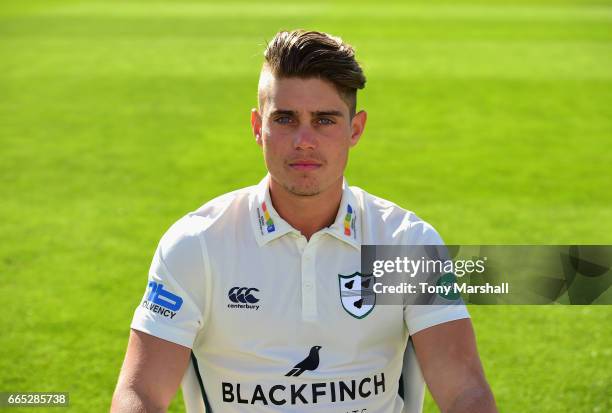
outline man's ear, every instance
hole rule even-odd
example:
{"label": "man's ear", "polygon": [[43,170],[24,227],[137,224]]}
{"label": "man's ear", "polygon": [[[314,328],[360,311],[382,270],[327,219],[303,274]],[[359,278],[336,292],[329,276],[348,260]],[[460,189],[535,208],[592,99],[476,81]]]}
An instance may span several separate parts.
{"label": "man's ear", "polygon": [[361,110],[354,115],[351,121],[351,129],[350,146],[352,147],[356,145],[360,139],[364,131],[367,118],[367,114],[365,111]]}
{"label": "man's ear", "polygon": [[262,146],[263,142],[262,141],[262,119],[260,114],[257,109],[253,108],[251,111],[251,125],[253,134],[258,145]]}

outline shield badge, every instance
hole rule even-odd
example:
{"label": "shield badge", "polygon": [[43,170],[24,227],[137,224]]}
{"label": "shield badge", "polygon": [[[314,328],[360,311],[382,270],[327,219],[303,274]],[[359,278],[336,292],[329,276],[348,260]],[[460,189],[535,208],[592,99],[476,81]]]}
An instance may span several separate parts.
{"label": "shield badge", "polygon": [[361,319],[365,317],[371,312],[375,305],[376,299],[376,295],[373,289],[374,281],[373,275],[364,275],[359,272],[349,275],[338,274],[339,280],[339,289],[341,302],[344,309],[351,315],[356,318]]}

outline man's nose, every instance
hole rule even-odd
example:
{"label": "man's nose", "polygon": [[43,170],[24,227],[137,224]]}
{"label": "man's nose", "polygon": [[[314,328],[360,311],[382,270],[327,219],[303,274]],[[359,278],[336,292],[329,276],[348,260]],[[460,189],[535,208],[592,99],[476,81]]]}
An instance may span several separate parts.
{"label": "man's nose", "polygon": [[304,125],[299,128],[296,132],[294,140],[294,145],[295,149],[311,149],[316,147],[316,133],[310,125]]}

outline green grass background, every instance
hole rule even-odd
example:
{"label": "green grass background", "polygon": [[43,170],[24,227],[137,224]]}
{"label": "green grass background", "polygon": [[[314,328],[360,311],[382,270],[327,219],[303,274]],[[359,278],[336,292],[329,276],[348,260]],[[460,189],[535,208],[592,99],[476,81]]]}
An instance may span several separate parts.
{"label": "green grass background", "polygon": [[[394,201],[432,223],[449,243],[612,243],[612,25],[611,1],[436,1],[403,3],[367,2],[240,3],[57,1],[5,1],[0,4],[0,298],[0,391],[70,391],[72,412],[107,411],[125,350],[131,316],[144,289],[147,270],[158,239],[172,222],[216,195],[257,182],[265,172],[261,154],[249,131],[249,111],[256,103],[256,84],[263,46],[280,28],[307,27],[339,34],[355,46],[368,78],[368,86],[359,96],[359,106],[370,112],[364,139],[353,152],[347,175],[350,183]],[[611,412],[612,354],[611,307],[471,307],[483,363],[502,412]],[[180,394],[169,411],[183,412]],[[428,395],[425,412],[438,411]]]}

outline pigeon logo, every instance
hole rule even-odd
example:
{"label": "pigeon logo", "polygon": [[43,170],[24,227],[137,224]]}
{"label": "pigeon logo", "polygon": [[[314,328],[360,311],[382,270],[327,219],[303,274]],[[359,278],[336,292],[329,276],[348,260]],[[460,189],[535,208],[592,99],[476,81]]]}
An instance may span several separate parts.
{"label": "pigeon logo", "polygon": [[256,303],[260,300],[252,294],[252,291],[259,292],[258,288],[236,287],[232,287],[228,293],[228,297],[232,302],[237,303],[252,304]]}
{"label": "pigeon logo", "polygon": [[312,371],[317,369],[319,365],[319,351],[322,347],[317,345],[312,347],[309,352],[308,356],[303,360],[295,365],[285,376],[288,377],[297,377],[301,375],[305,370]]}
{"label": "pigeon logo", "polygon": [[349,314],[358,319],[366,317],[374,308],[376,300],[376,294],[373,289],[373,275],[362,275],[359,271],[351,275],[346,275],[338,274],[339,280],[339,288],[341,303],[343,307]]}

